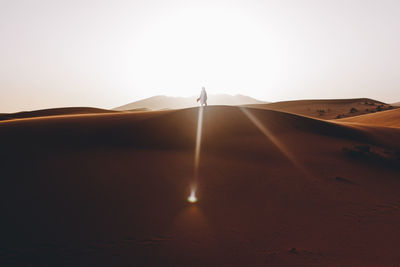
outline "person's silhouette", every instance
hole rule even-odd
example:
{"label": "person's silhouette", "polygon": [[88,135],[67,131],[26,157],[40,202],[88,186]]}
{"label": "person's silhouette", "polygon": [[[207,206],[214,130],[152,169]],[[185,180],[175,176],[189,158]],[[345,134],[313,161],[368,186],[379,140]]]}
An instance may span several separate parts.
{"label": "person's silhouette", "polygon": [[207,94],[205,88],[206,87],[202,87],[202,88],[199,98],[197,98],[197,102],[201,101],[200,102],[201,106],[203,106],[203,105],[207,106]]}

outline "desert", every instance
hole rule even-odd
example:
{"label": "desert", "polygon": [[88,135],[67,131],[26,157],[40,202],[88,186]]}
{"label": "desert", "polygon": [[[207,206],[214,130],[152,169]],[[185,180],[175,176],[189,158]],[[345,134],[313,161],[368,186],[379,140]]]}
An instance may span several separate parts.
{"label": "desert", "polygon": [[2,230],[1,260],[9,266],[27,265],[52,266],[61,264],[65,266],[196,265],[271,265],[275,266],[344,265],[389,265],[399,261],[396,244],[400,234],[397,226],[400,219],[399,177],[400,147],[399,110],[395,109],[343,119],[326,120],[270,109],[239,106],[204,106],[197,183],[197,203],[187,202],[194,176],[194,157],[199,110],[203,107],[172,110],[59,115],[12,119],[0,122],[0,136],[3,143],[1,154],[1,190]]}

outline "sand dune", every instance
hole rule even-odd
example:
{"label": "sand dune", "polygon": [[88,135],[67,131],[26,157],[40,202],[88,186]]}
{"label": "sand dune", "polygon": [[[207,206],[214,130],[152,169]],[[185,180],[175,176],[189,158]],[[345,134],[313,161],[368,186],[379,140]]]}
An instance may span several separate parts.
{"label": "sand dune", "polygon": [[400,102],[396,102],[396,103],[391,104],[394,106],[400,106]]}
{"label": "sand dune", "polygon": [[359,115],[378,112],[384,110],[392,109],[392,106],[382,102],[366,98],[360,98],[358,99],[341,99],[331,100],[333,99],[325,100],[303,100],[287,101],[257,105],[249,105],[249,107],[268,109],[283,111],[316,118],[325,119],[333,119],[357,116]]}
{"label": "sand dune", "polygon": [[400,127],[400,109],[396,109],[394,110],[390,110],[377,113],[369,114],[348,118],[340,119],[339,121],[343,122],[347,122],[365,124],[377,126],[398,127]]}
{"label": "sand dune", "polygon": [[115,111],[96,108],[86,107],[67,107],[65,108],[56,108],[39,110],[31,111],[26,111],[15,113],[4,114],[0,114],[0,121],[2,120],[19,119],[23,118],[40,117],[51,116],[68,115],[85,114],[108,113],[115,112]]}
{"label": "sand dune", "polygon": [[[198,108],[152,112],[124,113],[55,117],[0,122],[0,139],[6,141],[2,147],[0,160],[2,175],[0,182],[1,228],[0,261],[9,266],[22,264],[39,265],[45,261],[49,265],[85,266],[146,265],[269,265],[276,266],[345,265],[358,266],[379,265],[393,265],[399,262],[397,245],[400,234],[400,198],[398,193],[400,168],[400,129],[394,128],[320,120],[275,110],[221,106],[215,106],[204,109],[198,182],[198,204],[190,204],[186,201],[194,176],[194,152],[196,140]],[[394,114],[397,110],[379,113]]]}

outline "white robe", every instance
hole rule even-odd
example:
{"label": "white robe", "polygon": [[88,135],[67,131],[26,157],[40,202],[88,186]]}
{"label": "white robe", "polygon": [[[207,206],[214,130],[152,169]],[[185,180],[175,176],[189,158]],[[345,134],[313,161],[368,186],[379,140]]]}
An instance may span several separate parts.
{"label": "white robe", "polygon": [[200,104],[203,105],[208,103],[206,103],[207,101],[207,94],[205,90],[202,90],[199,98],[200,100]]}

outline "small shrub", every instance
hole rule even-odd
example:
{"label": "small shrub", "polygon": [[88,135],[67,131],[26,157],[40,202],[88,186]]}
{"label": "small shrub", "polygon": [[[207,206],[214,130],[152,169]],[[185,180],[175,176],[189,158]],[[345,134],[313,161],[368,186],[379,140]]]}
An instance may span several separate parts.
{"label": "small shrub", "polygon": [[355,113],[359,111],[355,108],[353,106],[350,110],[350,113]]}
{"label": "small shrub", "polygon": [[339,119],[345,117],[345,115],[343,114],[338,114],[336,117],[336,119]]}

